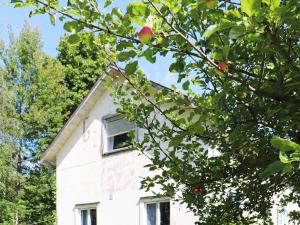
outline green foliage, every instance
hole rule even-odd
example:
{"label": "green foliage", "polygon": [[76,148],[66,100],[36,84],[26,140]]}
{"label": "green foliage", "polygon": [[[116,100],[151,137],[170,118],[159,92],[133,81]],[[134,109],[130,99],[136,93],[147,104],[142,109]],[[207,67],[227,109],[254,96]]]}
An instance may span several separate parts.
{"label": "green foliage", "polygon": [[271,140],[272,145],[279,150],[280,150],[280,154],[279,157],[282,163],[288,164],[287,167],[288,165],[290,169],[293,169],[292,162],[299,162],[300,160],[300,145],[292,141],[275,137]]}
{"label": "green foliage", "polygon": [[262,178],[263,177],[266,177],[274,174],[278,172],[281,172],[284,168],[285,167],[284,163],[283,163],[279,161],[276,161],[268,165],[266,169],[260,174]]}
{"label": "green foliage", "polygon": [[[72,113],[77,107],[88,92],[94,84],[97,79],[102,75],[110,62],[112,61],[113,57],[112,55],[106,52],[100,47],[94,43],[99,43],[96,37],[92,35],[87,34],[81,36],[75,44],[70,40],[71,36],[66,36],[63,38],[61,40],[58,47],[59,54],[58,55],[58,59],[63,66],[64,82],[68,89],[68,99],[67,104],[65,109],[68,113]],[[73,30],[73,26],[71,22],[68,22],[65,28],[68,27],[69,30]],[[111,61],[107,60],[110,59]]]}
{"label": "green foliage", "polygon": [[293,162],[295,162],[299,163],[300,159],[300,145],[295,142],[285,139],[278,137],[272,137],[271,142],[272,146],[280,151],[279,156],[280,161],[276,161],[272,163],[262,172],[261,176],[265,177],[268,176],[272,175],[278,172],[285,172],[289,173],[293,171],[294,167]]}
{"label": "green foliage", "polygon": [[0,91],[1,95],[0,108],[0,217],[0,224],[55,224],[55,183],[52,169],[39,163],[40,154],[46,147],[63,124],[64,116],[63,111],[65,107],[66,94],[66,89],[63,83],[63,77],[62,68],[59,63],[42,52],[42,46],[38,30],[33,30],[27,23],[16,38],[12,32],[10,32],[10,41],[7,46],[1,41],[0,48]]}
{"label": "green foliage", "polygon": [[[127,64],[126,70],[128,82],[114,89],[114,95],[120,111],[147,131],[135,147],[143,153],[151,153],[152,164],[148,168],[162,173],[144,179],[142,187],[149,191],[154,186],[161,186],[161,194],[174,197],[180,202],[185,202],[188,206],[199,218],[199,224],[270,224],[270,209],[273,204],[273,196],[278,195],[287,189],[291,190],[290,194],[283,196],[285,202],[290,201],[298,204],[300,199],[299,164],[295,161],[283,168],[290,173],[277,173],[272,176],[260,177],[261,173],[267,168],[272,173],[282,168],[282,162],[277,162],[279,155],[270,142],[273,136],[283,137],[300,145],[300,94],[299,90],[300,76],[299,42],[300,30],[300,6],[297,0],[244,0],[231,2],[219,0],[216,7],[207,6],[204,1],[184,0],[174,1],[156,0],[130,3],[125,12],[115,9],[107,13],[100,10],[102,7],[92,0],[82,1],[70,1],[66,7],[50,6],[67,14],[62,17],[75,21],[72,27],[80,27],[80,31],[66,26],[66,29],[82,38],[84,33],[95,32],[104,46],[111,46],[115,50],[117,59]],[[184,81],[185,96],[180,90],[156,89],[146,78],[136,62],[142,57],[154,63],[158,56],[168,57],[171,64],[169,70],[178,76],[178,82]],[[142,45],[136,36],[138,32],[144,24],[151,25],[155,34],[151,44]],[[280,159],[290,161],[291,157],[290,152],[281,152]],[[224,72],[217,68],[220,62],[228,64],[228,71]],[[195,186],[200,187],[204,191],[199,196],[193,193]],[[49,7],[42,4],[36,4],[40,10]],[[219,156],[211,156],[212,148]],[[229,192],[235,194],[236,198],[228,196]],[[238,206],[233,207],[233,202],[239,202]],[[287,147],[291,144],[280,143]],[[107,1],[106,6],[110,5],[111,1]],[[22,0],[28,4],[30,1]]]}
{"label": "green foliage", "polygon": [[277,137],[273,137],[271,140],[271,143],[273,147],[283,152],[287,152],[291,151],[300,152],[300,145],[292,141],[287,140],[282,138]]}
{"label": "green foliage", "polygon": [[251,16],[255,14],[256,13],[258,13],[261,7],[261,0],[241,0],[241,11],[246,13],[249,16]]}

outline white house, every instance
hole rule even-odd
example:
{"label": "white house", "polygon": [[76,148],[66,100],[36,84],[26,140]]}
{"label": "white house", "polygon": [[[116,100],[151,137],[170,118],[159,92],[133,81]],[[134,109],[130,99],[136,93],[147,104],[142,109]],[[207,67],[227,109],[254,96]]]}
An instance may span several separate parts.
{"label": "white house", "polygon": [[[149,159],[135,151],[128,151],[127,147],[122,146],[127,137],[128,131],[133,130],[140,132],[135,126],[116,114],[116,109],[109,91],[105,89],[103,76],[95,85],[42,156],[42,162],[56,165],[57,199],[57,225],[169,225],[194,225],[195,217],[183,206],[171,201],[173,199],[156,198],[150,193],[140,190],[140,181],[150,173],[143,165],[149,164]],[[112,69],[109,73],[117,73]]]}
{"label": "white house", "polygon": [[[138,135],[141,131],[120,116],[116,114],[116,107],[109,92],[105,87],[104,83],[105,75],[95,83],[92,89],[70,118],[43,155],[41,161],[52,164],[56,166],[57,199],[57,225],[193,225],[196,220],[192,213],[187,210],[185,206],[172,201],[172,199],[158,198],[140,189],[140,181],[151,172],[143,166],[149,163],[149,159],[135,151],[130,151],[124,144],[127,139],[127,133],[134,129]],[[281,211],[278,207],[274,207],[273,212],[274,224],[281,225],[289,224],[286,215],[286,210]],[[109,73],[116,76],[116,71],[112,69]]]}

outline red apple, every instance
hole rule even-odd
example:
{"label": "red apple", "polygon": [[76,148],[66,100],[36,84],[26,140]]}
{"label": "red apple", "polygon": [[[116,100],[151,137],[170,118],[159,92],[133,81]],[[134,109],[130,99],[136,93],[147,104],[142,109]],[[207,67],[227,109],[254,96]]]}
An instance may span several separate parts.
{"label": "red apple", "polygon": [[151,41],[154,34],[151,27],[145,26],[139,31],[138,35],[139,39],[143,44],[147,44]]}
{"label": "red apple", "polygon": [[224,72],[227,72],[228,70],[228,66],[229,68],[228,64],[224,63],[226,62],[222,62],[218,64],[218,69]]}
{"label": "red apple", "polygon": [[199,187],[195,187],[194,192],[195,194],[199,194],[202,193],[202,189]]}
{"label": "red apple", "polygon": [[212,9],[216,7],[218,3],[218,0],[205,0],[205,3],[208,8]]}
{"label": "red apple", "polygon": [[225,74],[228,73],[228,69],[229,65],[224,62],[220,62],[217,66],[217,69],[215,70],[218,75],[224,75],[224,72]]}

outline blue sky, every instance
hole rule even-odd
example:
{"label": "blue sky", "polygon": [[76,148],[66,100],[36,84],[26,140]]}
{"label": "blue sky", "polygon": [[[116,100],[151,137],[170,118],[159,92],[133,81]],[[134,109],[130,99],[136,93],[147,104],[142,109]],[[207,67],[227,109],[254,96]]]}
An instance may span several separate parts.
{"label": "blue sky", "polygon": [[28,17],[30,10],[28,9],[24,9],[14,8],[8,5],[0,3],[0,39],[7,41],[8,39],[8,26],[11,26],[12,30],[16,33],[21,30],[23,25],[27,19],[31,25],[35,27],[39,27],[44,45],[44,51],[53,56],[57,55],[56,47],[58,43],[60,38],[64,33],[62,26],[62,23],[58,23],[55,27],[51,25],[48,15],[40,15],[30,18]]}
{"label": "blue sky", "polygon": [[[63,24],[58,20],[56,25],[54,26],[51,25],[48,15],[38,15],[31,18],[28,17],[30,10],[28,9],[12,8],[9,4],[5,4],[10,0],[0,0],[0,39],[6,41],[8,40],[8,26],[10,26],[14,32],[18,32],[22,27],[25,21],[28,20],[31,25],[35,27],[39,27],[41,33],[41,37],[44,44],[44,51],[50,55],[54,57],[58,54],[56,50],[60,37],[64,35]],[[140,61],[140,65],[143,69],[146,74],[153,80],[164,85],[169,86],[176,81],[175,75],[169,73],[168,68],[169,60],[171,59],[165,58],[158,58],[157,63],[154,65],[144,61]],[[124,9],[126,5],[131,0],[116,0],[113,5],[120,7]]]}

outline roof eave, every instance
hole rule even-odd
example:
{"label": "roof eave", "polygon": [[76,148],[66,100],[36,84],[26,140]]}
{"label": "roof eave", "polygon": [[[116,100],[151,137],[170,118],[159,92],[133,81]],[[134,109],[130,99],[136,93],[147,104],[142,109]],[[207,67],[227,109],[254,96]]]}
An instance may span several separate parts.
{"label": "roof eave", "polygon": [[64,135],[65,135],[66,131],[72,127],[72,125],[77,124],[84,115],[80,113],[84,110],[83,109],[87,107],[90,101],[103,86],[103,82],[108,75],[117,72],[113,69],[109,67],[108,71],[105,71],[102,77],[98,79],[94,86],[93,86],[89,92],[78,107],[72,114],[69,118],[65,125],[61,129],[54,139],[42,155],[40,161],[41,163],[46,164],[56,165],[56,155],[57,153],[60,149],[62,144],[60,140],[61,140]]}

